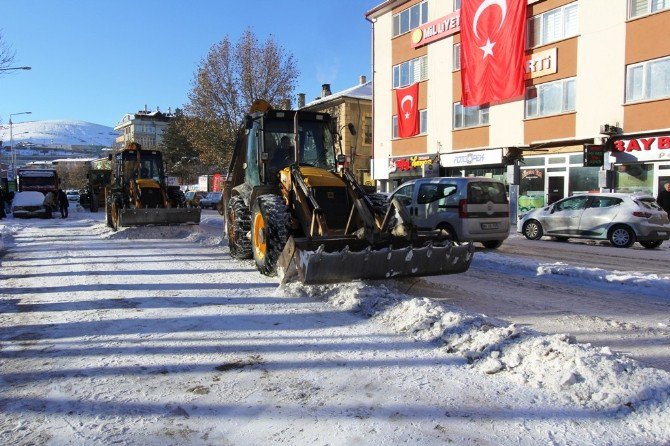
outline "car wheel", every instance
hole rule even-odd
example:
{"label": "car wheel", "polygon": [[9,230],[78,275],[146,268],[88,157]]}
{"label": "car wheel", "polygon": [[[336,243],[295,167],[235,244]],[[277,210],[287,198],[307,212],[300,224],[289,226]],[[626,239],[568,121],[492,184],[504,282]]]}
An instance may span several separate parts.
{"label": "car wheel", "polygon": [[633,231],[627,226],[620,225],[618,226],[614,226],[610,231],[608,235],[608,239],[614,247],[621,248],[627,248],[631,246],[635,241],[635,235]]}
{"label": "car wheel", "polygon": [[641,241],[639,242],[644,248],[649,249],[654,249],[660,246],[663,242],[662,240],[654,240],[652,241]]}
{"label": "car wheel", "polygon": [[526,238],[530,240],[539,240],[543,235],[543,230],[541,224],[536,220],[529,220],[524,224],[523,229],[523,233]]}
{"label": "car wheel", "polygon": [[483,246],[487,249],[496,249],[500,247],[504,241],[500,240],[488,240],[490,241],[485,241],[481,242]]}
{"label": "car wheel", "polygon": [[458,240],[456,236],[456,234],[453,228],[447,223],[442,223],[438,225],[436,229],[444,231],[447,233],[447,238],[452,241],[457,242]]}

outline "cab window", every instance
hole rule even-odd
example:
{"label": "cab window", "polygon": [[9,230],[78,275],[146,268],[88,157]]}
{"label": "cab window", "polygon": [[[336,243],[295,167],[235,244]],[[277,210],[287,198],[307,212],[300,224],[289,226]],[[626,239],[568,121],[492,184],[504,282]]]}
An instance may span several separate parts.
{"label": "cab window", "polygon": [[593,198],[589,207],[592,208],[603,208],[615,206],[621,203],[622,199],[611,197],[597,197],[593,197]]}

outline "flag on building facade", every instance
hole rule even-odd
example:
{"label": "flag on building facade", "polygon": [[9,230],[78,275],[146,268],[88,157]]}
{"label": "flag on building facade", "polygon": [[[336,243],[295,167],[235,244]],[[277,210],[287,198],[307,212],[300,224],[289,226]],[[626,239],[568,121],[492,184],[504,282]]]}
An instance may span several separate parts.
{"label": "flag on building facade", "polygon": [[407,87],[394,90],[396,91],[398,131],[398,137],[403,138],[417,135],[419,132],[418,94],[418,82]]}
{"label": "flag on building facade", "polygon": [[462,99],[461,103],[464,107],[502,101],[524,95],[524,77],[527,0],[463,0],[461,8],[461,61]]}

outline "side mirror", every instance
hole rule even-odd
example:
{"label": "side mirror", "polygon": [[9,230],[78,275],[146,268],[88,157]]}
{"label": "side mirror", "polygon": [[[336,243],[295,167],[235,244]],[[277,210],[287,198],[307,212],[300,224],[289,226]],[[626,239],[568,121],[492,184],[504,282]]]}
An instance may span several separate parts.
{"label": "side mirror", "polygon": [[251,116],[247,115],[245,117],[245,128],[248,130],[252,128],[253,126],[253,119]]}
{"label": "side mirror", "polygon": [[109,153],[107,159],[108,157],[108,161],[112,161],[112,157],[113,158],[111,153]]}
{"label": "side mirror", "polygon": [[340,165],[344,165],[346,162],[346,157],[344,154],[341,154],[337,155],[337,164]]}
{"label": "side mirror", "polygon": [[354,123],[349,123],[348,122],[347,127],[352,136],[356,136],[357,133],[354,125],[352,124]]}

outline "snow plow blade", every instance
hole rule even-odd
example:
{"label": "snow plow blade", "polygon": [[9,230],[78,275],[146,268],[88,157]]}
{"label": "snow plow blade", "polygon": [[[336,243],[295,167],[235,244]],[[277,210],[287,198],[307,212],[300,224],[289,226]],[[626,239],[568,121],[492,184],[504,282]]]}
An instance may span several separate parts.
{"label": "snow plow blade", "polygon": [[326,238],[322,240],[312,239],[293,239],[291,236],[278,260],[277,271],[282,284],[295,279],[307,284],[320,284],[341,282],[359,279],[386,279],[400,277],[437,275],[461,273],[467,271],[472,260],[474,248],[472,243],[458,245],[447,240],[437,243],[428,242],[420,247],[410,245],[396,248],[389,246],[375,249],[368,245],[357,246],[351,240]]}
{"label": "snow plow blade", "polygon": [[150,209],[146,209],[125,209],[119,210],[119,226],[123,227],[130,226],[161,225],[200,224],[201,210],[198,208],[156,208]]}

